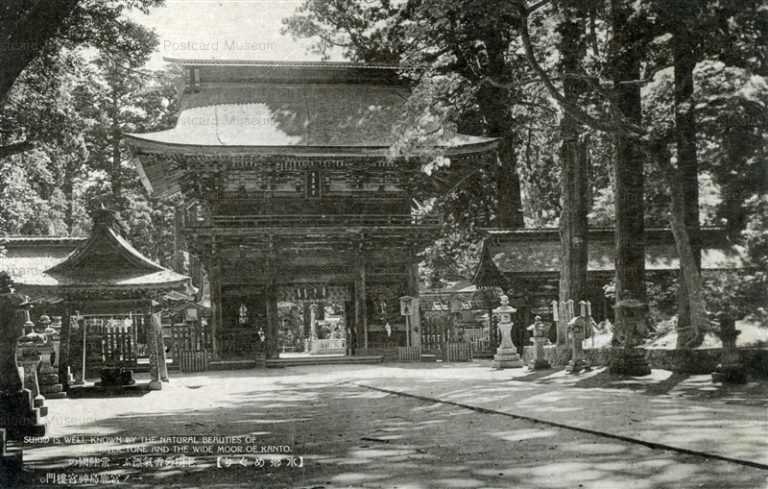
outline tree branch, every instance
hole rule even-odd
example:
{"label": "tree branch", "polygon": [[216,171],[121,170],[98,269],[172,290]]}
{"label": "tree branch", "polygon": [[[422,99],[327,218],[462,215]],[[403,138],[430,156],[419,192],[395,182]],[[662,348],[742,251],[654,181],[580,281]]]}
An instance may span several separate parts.
{"label": "tree branch", "polygon": [[592,128],[606,133],[636,138],[641,138],[646,135],[643,129],[635,125],[622,120],[612,120],[607,122],[594,118],[579,107],[570,103],[558,90],[549,76],[537,60],[534,52],[528,29],[528,12],[521,6],[521,20],[520,31],[527,59],[533,70],[539,77],[551,96],[576,120]]}
{"label": "tree branch", "polygon": [[6,145],[0,146],[0,158],[3,158],[17,154],[23,153],[32,149],[34,149],[34,145],[27,141],[18,142]]}
{"label": "tree branch", "polygon": [[3,39],[5,51],[0,52],[0,100],[4,100],[16,79],[32,60],[38,56],[46,43],[57,34],[67,18],[74,10],[80,0],[61,0],[49,1],[39,0],[27,12],[17,18],[5,18],[1,20],[5,24],[0,31],[7,33],[7,38]]}

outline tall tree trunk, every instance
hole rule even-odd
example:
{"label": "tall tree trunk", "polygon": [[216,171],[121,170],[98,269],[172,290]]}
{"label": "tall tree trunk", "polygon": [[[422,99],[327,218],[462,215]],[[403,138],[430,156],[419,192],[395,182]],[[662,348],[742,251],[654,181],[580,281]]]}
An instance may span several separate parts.
{"label": "tall tree trunk", "polygon": [[[588,229],[587,217],[589,208],[587,139],[583,137],[580,124],[566,111],[560,125],[562,144],[560,150],[561,178],[561,206],[560,227],[561,257],[559,289],[559,299],[565,301],[570,299],[577,301],[587,299]],[[564,11],[565,19],[559,27],[561,41],[559,47],[561,59],[560,69],[564,96],[571,105],[578,105],[580,95],[584,92],[583,81],[573,76],[577,73],[584,55],[585,46],[583,40],[584,24],[575,11]]]}
{"label": "tall tree trunk", "polygon": [[[516,152],[518,141],[514,131],[514,119],[511,112],[512,102],[508,88],[482,83],[477,98],[480,109],[485,119],[486,132],[488,136],[500,138],[498,149],[497,184],[496,194],[497,198],[496,223],[497,227],[518,228],[524,227],[520,178],[517,172],[517,157]],[[488,54],[487,77],[498,80],[504,80],[507,75],[508,67],[505,57],[508,44],[498,31],[487,32],[484,41]]]}
{"label": "tall tree trunk", "polygon": [[121,133],[119,116],[120,104],[118,95],[114,89],[112,93],[111,122],[111,147],[112,157],[111,182],[114,205],[118,208],[114,210],[122,209],[122,171],[121,150],[120,145],[122,133]]}
{"label": "tall tree trunk", "polygon": [[66,202],[65,203],[66,207],[64,219],[69,237],[73,235],[74,227],[74,177],[72,171],[68,169],[65,169],[64,180],[62,187],[62,191],[65,197]]}
{"label": "tall tree trunk", "polygon": [[[672,45],[674,59],[675,105],[675,139],[677,151],[678,171],[681,204],[683,208],[683,221],[687,229],[696,268],[700,270],[701,254],[701,247],[699,239],[699,209],[698,164],[696,150],[696,128],[694,108],[692,98],[694,86],[693,73],[697,60],[696,45],[684,23],[674,34],[674,41]],[[692,339],[686,332],[694,332],[691,328],[692,319],[690,310],[687,284],[681,266],[678,296],[678,348],[691,343]]]}
{"label": "tall tree trunk", "polygon": [[111,144],[112,158],[112,162],[111,181],[113,197],[115,203],[118,207],[122,207],[122,174],[121,161],[120,138],[120,133],[119,129],[113,130],[113,136]]}
{"label": "tall tree trunk", "polygon": [[498,152],[499,167],[496,180],[497,184],[497,199],[496,222],[497,226],[508,228],[524,228],[524,222],[522,208],[521,183],[517,170],[517,161],[516,150],[517,142],[514,134],[506,134],[500,141]]}
{"label": "tall tree trunk", "polygon": [[[616,225],[615,236],[616,300],[634,299],[646,302],[646,292],[644,280],[645,272],[644,199],[644,153],[638,140],[633,137],[617,135],[615,145],[616,154],[614,161],[615,185],[615,205]],[[640,86],[637,82],[640,77],[640,66],[644,45],[640,19],[629,19],[635,13],[630,0],[611,0],[611,14],[612,36],[610,47],[610,60],[616,97],[615,104],[626,120],[640,126],[642,115]],[[619,327],[623,328],[623,318],[616,317]]]}
{"label": "tall tree trunk", "polygon": [[[660,143],[651,144],[651,155],[663,173],[671,195],[671,202],[670,223],[680,261],[680,267],[684,284],[687,292],[688,308],[690,312],[690,322],[685,331],[678,326],[678,348],[689,348],[697,346],[703,339],[702,328],[708,321],[706,313],[703,290],[703,282],[690,236],[686,224],[686,211],[684,192],[684,180],[680,177],[681,169],[675,170],[671,164],[668,150],[666,144]],[[680,335],[684,336],[685,340],[681,342]]]}

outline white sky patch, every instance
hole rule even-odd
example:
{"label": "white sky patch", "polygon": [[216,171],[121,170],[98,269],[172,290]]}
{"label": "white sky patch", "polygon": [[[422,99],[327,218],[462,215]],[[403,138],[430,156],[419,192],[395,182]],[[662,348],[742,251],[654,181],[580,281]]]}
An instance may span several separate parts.
{"label": "white sky patch", "polygon": [[[320,61],[320,56],[307,52],[312,40],[293,40],[291,35],[281,35],[282,19],[292,15],[302,0],[167,0],[164,6],[152,9],[148,15],[135,11],[130,16],[136,21],[155,30],[159,37],[160,45],[148,65],[152,70],[163,67],[163,57],[202,59],[280,61]],[[332,60],[341,60],[337,54]]]}

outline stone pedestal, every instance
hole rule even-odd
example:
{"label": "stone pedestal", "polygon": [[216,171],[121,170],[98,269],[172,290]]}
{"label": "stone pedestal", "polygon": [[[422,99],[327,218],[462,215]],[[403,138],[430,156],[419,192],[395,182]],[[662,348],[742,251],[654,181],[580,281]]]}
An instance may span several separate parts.
{"label": "stone pedestal", "polygon": [[511,318],[511,314],[517,311],[509,305],[507,296],[502,294],[501,301],[501,305],[493,311],[499,316],[499,322],[498,327],[501,333],[502,339],[496,353],[492,364],[494,368],[498,369],[511,368],[518,368],[523,366],[523,363],[514,344],[511,339],[511,329],[513,325]]}
{"label": "stone pedestal", "polygon": [[637,376],[649,375],[651,370],[646,358],[646,353],[644,349],[638,348],[631,348],[618,350],[613,358],[609,367],[609,372],[616,375]]}
{"label": "stone pedestal", "polygon": [[40,363],[38,369],[38,378],[40,393],[47,399],[57,399],[66,397],[66,393],[63,390],[63,386],[59,381],[58,371],[54,367],[51,362],[51,358],[54,354],[53,346],[49,343],[48,347],[40,350]]}
{"label": "stone pedestal", "polygon": [[546,360],[543,347],[550,343],[548,338],[539,338],[535,337],[530,340],[534,343],[535,350],[534,351],[534,358],[529,365],[529,369],[534,370],[540,370],[551,369],[551,364]]}
{"label": "stone pedestal", "polygon": [[725,315],[721,315],[717,318],[720,324],[720,336],[722,343],[722,350],[721,363],[716,368],[712,375],[713,382],[717,382],[739,384],[743,384],[747,382],[747,377],[746,370],[743,364],[736,348],[736,340],[741,331],[735,329],[735,321]]}
{"label": "stone pedestal", "polygon": [[621,300],[613,307],[616,311],[617,329],[614,333],[614,339],[621,338],[624,346],[615,352],[609,366],[609,372],[616,375],[637,376],[649,375],[651,370],[646,358],[645,349],[637,347],[641,342],[646,331],[645,318],[647,307],[645,303],[632,299]]}
{"label": "stone pedestal", "polygon": [[130,386],[135,384],[132,370],[121,367],[106,367],[100,370],[100,379],[99,386],[104,387],[112,387],[116,388]]}
{"label": "stone pedestal", "polygon": [[23,452],[20,450],[9,450],[7,447],[7,434],[5,429],[0,429],[0,487],[6,487],[8,488],[16,486],[23,468]]}
{"label": "stone pedestal", "polygon": [[528,366],[530,370],[537,370],[550,369],[551,367],[550,363],[545,359],[544,348],[545,345],[549,344],[549,340],[547,336],[549,328],[548,325],[543,322],[540,316],[536,316],[533,324],[526,328],[533,333],[533,337],[529,340],[534,344],[534,358]]}

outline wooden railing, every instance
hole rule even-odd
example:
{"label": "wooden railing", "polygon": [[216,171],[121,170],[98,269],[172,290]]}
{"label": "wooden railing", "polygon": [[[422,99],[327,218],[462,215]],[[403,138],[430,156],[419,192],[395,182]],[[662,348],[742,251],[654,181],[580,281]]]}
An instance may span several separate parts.
{"label": "wooden railing", "polygon": [[207,220],[198,220],[189,222],[191,227],[283,227],[304,226],[311,227],[334,226],[404,226],[427,225],[439,225],[439,219],[435,217],[417,217],[409,215],[387,214],[307,214],[295,215],[286,214],[282,215],[216,215]]}
{"label": "wooden railing", "polygon": [[311,341],[311,354],[342,354],[346,353],[346,340],[342,338],[338,339],[316,339]]}

